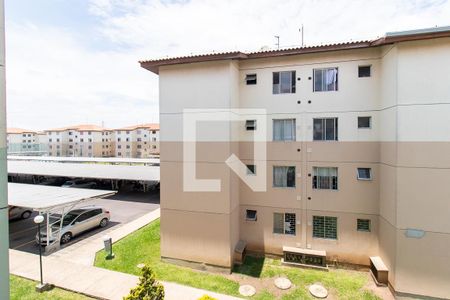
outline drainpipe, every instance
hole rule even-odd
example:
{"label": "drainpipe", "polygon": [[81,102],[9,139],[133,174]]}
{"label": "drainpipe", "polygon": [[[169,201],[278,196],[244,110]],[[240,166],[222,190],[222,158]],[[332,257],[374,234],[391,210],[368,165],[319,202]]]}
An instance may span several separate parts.
{"label": "drainpipe", "polygon": [[6,95],[5,72],[5,37],[4,14],[4,0],[0,0],[0,279],[0,299],[9,299],[9,225],[7,193],[7,166],[6,129]]}

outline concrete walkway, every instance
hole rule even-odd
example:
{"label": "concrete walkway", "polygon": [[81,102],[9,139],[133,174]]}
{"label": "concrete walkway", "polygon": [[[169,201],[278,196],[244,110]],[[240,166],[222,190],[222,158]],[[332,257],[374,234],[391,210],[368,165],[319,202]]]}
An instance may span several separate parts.
{"label": "concrete walkway", "polygon": [[[58,287],[102,299],[119,300],[128,294],[131,288],[135,287],[138,282],[138,277],[133,275],[117,272],[95,267],[69,262],[59,258],[50,256],[48,257],[43,257],[43,265],[44,281]],[[39,258],[37,255],[15,250],[9,250],[10,258],[10,273],[22,277],[38,281],[39,279]],[[240,299],[233,297],[190,287],[168,282],[162,282],[165,288],[166,300],[196,300],[203,295],[207,294],[219,300],[235,300]]]}
{"label": "concrete walkway", "polygon": [[[115,242],[160,217],[160,210],[158,209],[120,227],[113,227],[86,239],[82,240],[59,251],[43,258],[44,281],[58,287],[80,293],[97,298],[115,300],[121,299],[128,294],[131,288],[135,287],[139,277],[132,275],[99,268],[93,266],[96,252],[103,249],[103,236],[108,234]],[[34,254],[10,249],[10,274],[38,281],[39,277],[39,257]],[[196,300],[206,294],[220,300],[237,300],[237,298],[169,282],[160,282],[165,286],[166,300]]]}

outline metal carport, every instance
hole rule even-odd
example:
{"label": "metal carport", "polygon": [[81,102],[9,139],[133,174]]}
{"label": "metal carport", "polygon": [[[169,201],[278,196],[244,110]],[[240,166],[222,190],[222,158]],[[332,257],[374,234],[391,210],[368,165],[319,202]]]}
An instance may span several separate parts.
{"label": "metal carport", "polygon": [[57,232],[54,244],[50,244],[48,237],[47,242],[46,251],[50,251],[55,248],[59,247],[59,242],[60,238],[59,234],[63,223],[62,220],[67,213],[77,205],[93,198],[102,198],[117,193],[115,191],[73,188],[66,188],[50,186],[28,184],[8,183],[8,205],[29,208],[45,216],[46,214],[47,236],[52,238],[54,234],[49,223],[51,215],[60,214],[60,228]]}

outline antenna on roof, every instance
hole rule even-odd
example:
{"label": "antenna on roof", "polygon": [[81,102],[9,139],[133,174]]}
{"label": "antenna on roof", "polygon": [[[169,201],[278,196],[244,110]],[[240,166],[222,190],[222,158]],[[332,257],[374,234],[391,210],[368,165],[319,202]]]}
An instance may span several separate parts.
{"label": "antenna on roof", "polygon": [[303,48],[304,44],[304,27],[302,23],[301,28],[299,28],[299,32],[301,32],[301,45]]}
{"label": "antenna on roof", "polygon": [[277,36],[273,36],[277,39],[277,43],[275,44],[277,47],[278,50],[280,47],[280,36],[276,35]]}

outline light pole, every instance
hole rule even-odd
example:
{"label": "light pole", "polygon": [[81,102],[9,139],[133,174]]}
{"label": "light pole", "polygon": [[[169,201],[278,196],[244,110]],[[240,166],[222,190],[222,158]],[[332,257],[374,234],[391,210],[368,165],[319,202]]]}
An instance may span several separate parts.
{"label": "light pole", "polygon": [[41,283],[36,286],[36,291],[39,292],[43,292],[49,289],[49,286],[46,282],[44,285],[43,278],[42,258],[41,233],[41,224],[44,220],[44,217],[41,215],[37,215],[34,219],[34,223],[36,223],[38,227],[38,238],[39,246],[38,244],[39,249],[40,269],[40,282]]}

